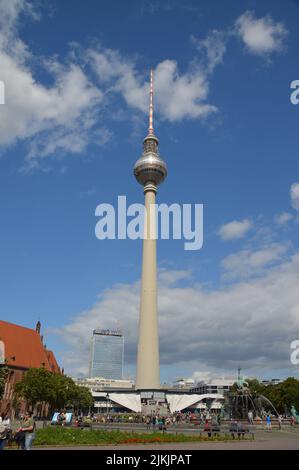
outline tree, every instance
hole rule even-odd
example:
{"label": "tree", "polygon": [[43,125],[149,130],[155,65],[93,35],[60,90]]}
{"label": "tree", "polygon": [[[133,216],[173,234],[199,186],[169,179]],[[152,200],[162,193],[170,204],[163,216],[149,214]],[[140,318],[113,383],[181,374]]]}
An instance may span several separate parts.
{"label": "tree", "polygon": [[52,378],[52,393],[51,398],[49,402],[51,406],[52,410],[59,410],[64,408],[74,393],[73,390],[75,386],[74,381],[70,377],[62,375],[55,374]]}
{"label": "tree", "polygon": [[76,410],[78,410],[84,408],[89,408],[93,406],[94,404],[94,399],[89,389],[85,387],[81,386],[75,385],[74,394],[72,398],[72,407]]}
{"label": "tree", "polygon": [[77,409],[82,408],[86,408],[92,406],[94,401],[92,396],[89,390],[85,388],[76,385],[74,381],[70,377],[52,373],[42,368],[40,369],[30,369],[24,376],[22,380],[16,384],[15,389],[17,396],[24,398],[33,410],[38,404],[47,403],[50,407],[50,411],[64,409],[65,407]]}
{"label": "tree", "polygon": [[53,394],[52,373],[43,368],[33,368],[28,370],[20,382],[15,385],[15,390],[17,397],[24,398],[32,409],[33,410],[38,403],[49,403]]}
{"label": "tree", "polygon": [[255,397],[259,395],[264,395],[265,389],[266,388],[265,385],[261,384],[257,379],[246,379],[247,384],[251,394]]}
{"label": "tree", "polygon": [[289,377],[279,384],[275,385],[274,384],[264,385],[259,382],[255,379],[251,380],[247,380],[251,393],[256,396],[258,395],[262,395],[272,402],[277,411],[281,413],[284,413],[286,409],[290,410],[293,404],[298,411],[299,409],[299,380],[292,377]]}
{"label": "tree", "polygon": [[0,400],[2,397],[4,392],[5,386],[9,371],[8,367],[4,365],[1,365],[0,368]]}
{"label": "tree", "polygon": [[277,386],[279,390],[279,406],[281,409],[287,407],[289,411],[293,405],[297,409],[295,410],[299,411],[299,380],[292,377],[289,377]]}

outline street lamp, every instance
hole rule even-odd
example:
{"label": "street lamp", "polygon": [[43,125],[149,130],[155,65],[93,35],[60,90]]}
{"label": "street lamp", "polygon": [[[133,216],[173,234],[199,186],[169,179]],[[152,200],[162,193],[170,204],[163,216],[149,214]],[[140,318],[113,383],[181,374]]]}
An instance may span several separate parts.
{"label": "street lamp", "polygon": [[107,421],[108,419],[108,405],[109,395],[107,392],[106,397],[106,407]]}

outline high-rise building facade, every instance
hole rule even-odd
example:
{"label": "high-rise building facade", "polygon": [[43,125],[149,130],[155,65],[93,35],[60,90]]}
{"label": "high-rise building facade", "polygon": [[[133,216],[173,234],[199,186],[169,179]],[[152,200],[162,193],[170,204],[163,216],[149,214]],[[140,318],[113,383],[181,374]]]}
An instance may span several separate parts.
{"label": "high-rise building facade", "polygon": [[120,331],[95,329],[92,336],[91,343],[90,365],[89,370],[89,377],[103,377],[107,379],[123,379],[124,347],[124,337]]}

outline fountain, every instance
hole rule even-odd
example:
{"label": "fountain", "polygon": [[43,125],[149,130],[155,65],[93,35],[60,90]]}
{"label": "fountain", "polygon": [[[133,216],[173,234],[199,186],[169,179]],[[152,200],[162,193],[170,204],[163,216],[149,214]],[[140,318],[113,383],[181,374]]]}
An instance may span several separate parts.
{"label": "fountain", "polygon": [[259,394],[256,394],[249,389],[248,384],[240,374],[240,368],[239,370],[238,379],[235,386],[231,392],[227,395],[227,399],[224,405],[224,412],[228,420],[229,419],[248,419],[250,413],[253,418],[263,419],[268,413],[273,416],[278,417],[278,412],[270,400],[263,395]]}
{"label": "fountain", "polygon": [[291,417],[292,415],[295,419],[295,421],[298,425],[299,423],[299,414],[298,414],[294,405],[292,405],[291,410]]}

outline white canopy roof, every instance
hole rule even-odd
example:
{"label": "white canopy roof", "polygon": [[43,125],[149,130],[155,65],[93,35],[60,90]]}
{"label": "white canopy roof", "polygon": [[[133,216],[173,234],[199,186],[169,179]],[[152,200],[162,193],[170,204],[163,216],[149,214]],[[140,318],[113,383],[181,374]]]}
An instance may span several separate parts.
{"label": "white canopy roof", "polygon": [[[204,399],[212,399],[213,401],[211,408],[214,409],[220,409],[222,405],[220,401],[224,400],[224,396],[221,394],[166,394],[166,397],[171,413],[183,410],[190,407],[202,409],[206,408],[206,406],[203,402]],[[93,392],[93,396],[100,402],[100,398],[103,397],[107,398],[115,403],[125,407],[135,412],[141,412],[141,403],[140,394],[136,393],[120,393],[116,392],[107,394],[107,392]]]}
{"label": "white canopy roof", "polygon": [[178,411],[184,410],[184,409],[192,406],[196,408],[200,408],[199,403],[204,399],[223,400],[224,396],[221,394],[194,394],[190,395],[186,394],[166,394],[166,398],[170,408],[171,413]]}
{"label": "white canopy roof", "polygon": [[109,393],[109,399],[116,403],[121,405],[133,411],[137,412],[141,412],[141,403],[140,396],[139,394],[113,393]]}

